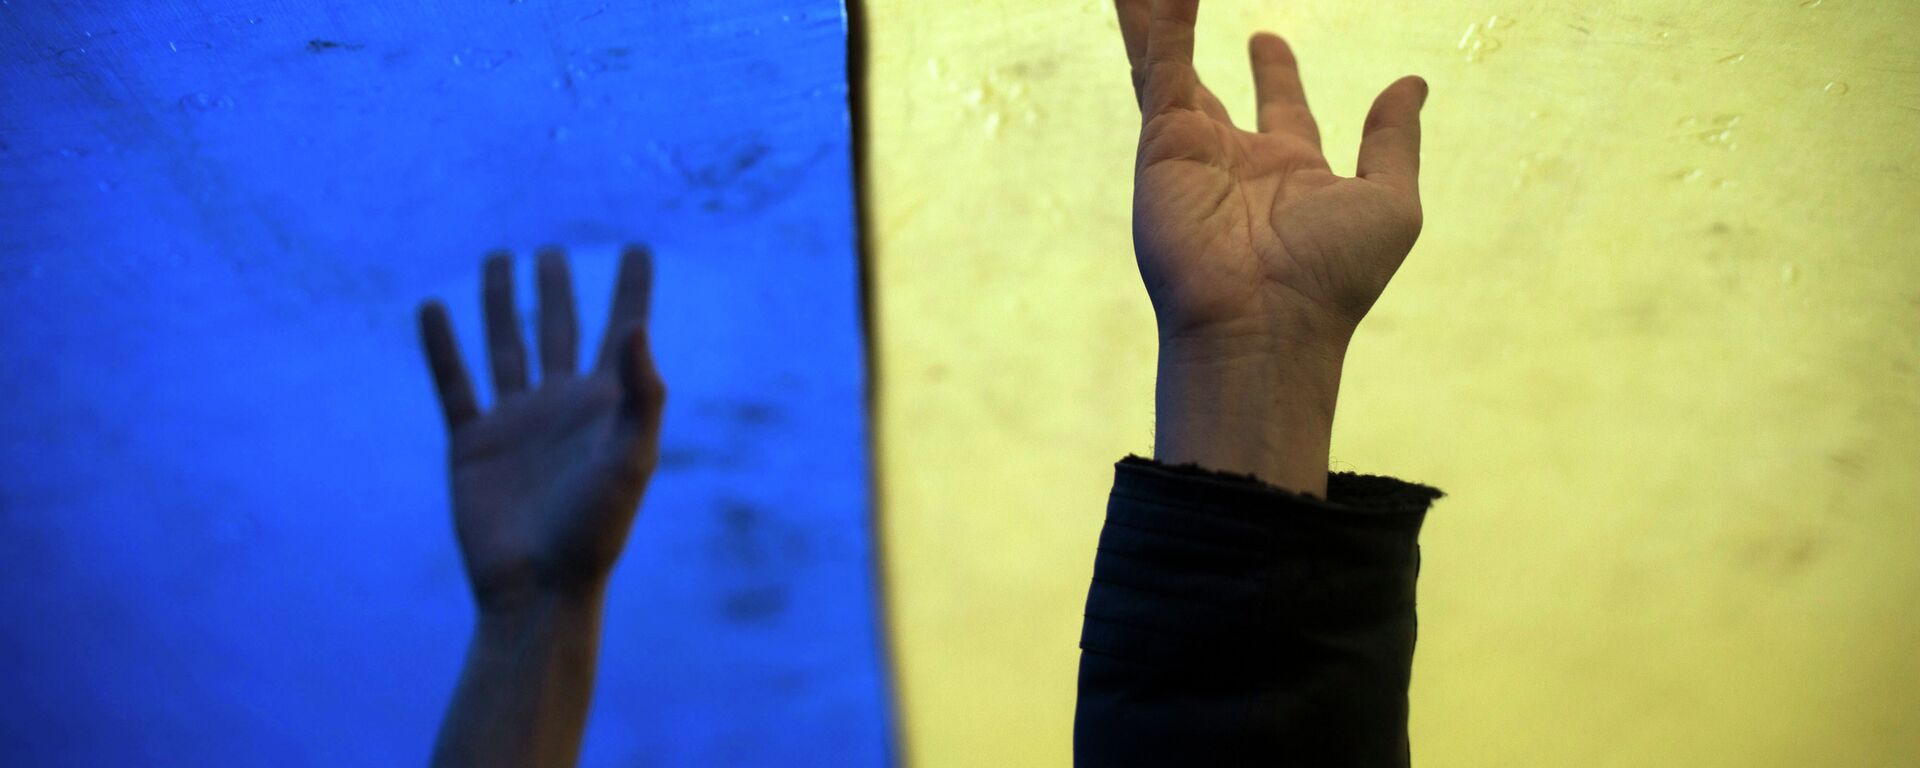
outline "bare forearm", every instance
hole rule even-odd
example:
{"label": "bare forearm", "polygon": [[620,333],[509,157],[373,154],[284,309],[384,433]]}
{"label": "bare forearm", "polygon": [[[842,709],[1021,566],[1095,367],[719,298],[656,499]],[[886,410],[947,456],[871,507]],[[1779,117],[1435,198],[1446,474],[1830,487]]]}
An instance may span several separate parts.
{"label": "bare forearm", "polygon": [[1250,475],[1277,487],[1325,499],[1330,438],[1346,344],[1336,336],[1302,333],[1276,342],[1269,337],[1163,340],[1160,348],[1156,398],[1156,460],[1173,465],[1192,463],[1211,470]]}
{"label": "bare forearm", "polygon": [[438,737],[433,764],[437,768],[480,768],[488,766],[573,766],[577,760],[590,704],[600,631],[604,589],[596,588],[581,594],[547,594],[505,606],[481,609],[463,673]]}

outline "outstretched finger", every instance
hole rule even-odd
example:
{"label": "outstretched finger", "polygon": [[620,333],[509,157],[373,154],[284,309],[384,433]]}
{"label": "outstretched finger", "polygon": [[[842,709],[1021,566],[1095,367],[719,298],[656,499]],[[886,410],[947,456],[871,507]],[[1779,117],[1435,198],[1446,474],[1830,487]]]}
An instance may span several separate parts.
{"label": "outstretched finger", "polygon": [[653,273],[651,252],[644,246],[631,243],[623,248],[613,300],[596,365],[596,370],[619,365],[622,358],[621,346],[629,332],[645,323],[649,313]]}
{"label": "outstretched finger", "polygon": [[[1130,65],[1131,77],[1137,105],[1143,97],[1146,74],[1145,67],[1149,33],[1153,13],[1151,0],[1115,0],[1116,12]],[[1196,91],[1194,101],[1197,108],[1219,122],[1231,126],[1233,121],[1224,105],[1196,76],[1194,80]]]}
{"label": "outstretched finger", "polygon": [[619,370],[623,393],[621,415],[621,424],[626,437],[646,443],[657,440],[666,394],[666,388],[651,352],[649,330],[643,325],[632,329],[619,338]]}
{"label": "outstretched finger", "polygon": [[1198,107],[1196,94],[1198,78],[1193,65],[1195,26],[1199,0],[1153,0],[1145,62],[1145,72],[1142,96],[1143,114],[1149,119],[1172,109],[1193,109]]}
{"label": "outstretched finger", "polygon": [[1377,97],[1366,120],[1356,168],[1358,177],[1381,183],[1404,192],[1417,195],[1421,133],[1419,116],[1428,92],[1428,84],[1418,76],[1407,76],[1395,82]]}
{"label": "outstretched finger", "polygon": [[539,250],[537,257],[537,276],[539,295],[539,342],[543,381],[570,376],[575,373],[577,364],[578,328],[569,270],[564,250],[556,246],[547,246]]}
{"label": "outstretched finger", "polygon": [[511,255],[503,251],[497,251],[489,255],[484,268],[483,289],[483,305],[488,344],[497,398],[502,398],[523,392],[529,387],[525,347],[521,337],[517,312],[514,302]]}
{"label": "outstretched finger", "polygon": [[1152,14],[1151,0],[1114,0],[1116,14],[1131,71],[1131,76],[1137,103],[1141,97],[1144,85],[1148,32]]}
{"label": "outstretched finger", "polygon": [[1296,58],[1288,44],[1280,36],[1263,32],[1251,37],[1249,49],[1258,105],[1258,130],[1263,133],[1287,133],[1305,138],[1317,148],[1321,147],[1321,139],[1317,124],[1308,106]]}
{"label": "outstretched finger", "polygon": [[422,341],[445,421],[450,431],[477,417],[479,412],[476,398],[458,350],[446,309],[442,303],[435,299],[421,305],[417,314]]}

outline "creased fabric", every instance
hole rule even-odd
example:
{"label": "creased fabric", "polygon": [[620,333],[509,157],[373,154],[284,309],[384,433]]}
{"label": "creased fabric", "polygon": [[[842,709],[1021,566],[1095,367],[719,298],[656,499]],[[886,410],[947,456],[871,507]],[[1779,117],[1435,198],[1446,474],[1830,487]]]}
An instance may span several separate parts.
{"label": "creased fabric", "polygon": [[1419,564],[1418,535],[1431,504],[1446,494],[1435,488],[1381,476],[1329,472],[1327,500],[1283,490],[1246,477],[1130,457],[1118,463],[1085,612],[1074,740],[1075,763],[1081,766],[1408,766],[1407,697],[1416,631],[1415,586]]}

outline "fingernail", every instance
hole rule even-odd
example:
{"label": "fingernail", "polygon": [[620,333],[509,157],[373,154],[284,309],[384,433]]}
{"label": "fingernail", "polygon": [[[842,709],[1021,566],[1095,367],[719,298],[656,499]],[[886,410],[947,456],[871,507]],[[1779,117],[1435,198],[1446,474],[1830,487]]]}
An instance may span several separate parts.
{"label": "fingernail", "polygon": [[1423,78],[1419,79],[1420,89],[1420,103],[1423,108],[1427,100],[1430,90],[1429,84]]}

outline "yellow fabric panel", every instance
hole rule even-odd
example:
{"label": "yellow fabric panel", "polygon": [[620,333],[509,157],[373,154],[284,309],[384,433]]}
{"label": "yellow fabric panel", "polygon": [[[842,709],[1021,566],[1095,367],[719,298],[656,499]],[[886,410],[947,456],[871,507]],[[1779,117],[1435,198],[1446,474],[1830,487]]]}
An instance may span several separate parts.
{"label": "yellow fabric panel", "polygon": [[[1427,523],[1412,728],[1417,766],[1771,766],[1920,764],[1920,461],[1920,148],[1920,2],[1629,0],[1600,4],[1212,0],[1201,7],[1199,71],[1240,119],[1252,117],[1245,37],[1266,27],[1294,42],[1335,170],[1350,173],[1367,104],[1393,78],[1415,72],[1433,84],[1425,119],[1426,234],[1351,346],[1333,444],[1334,468],[1395,475],[1448,490]],[[1079,624],[1113,460],[1150,449],[1153,321],[1131,257],[1128,207],[1136,113],[1108,0],[875,0],[869,4],[870,201],[875,228],[882,533],[908,755],[916,766],[1068,765]]]}

